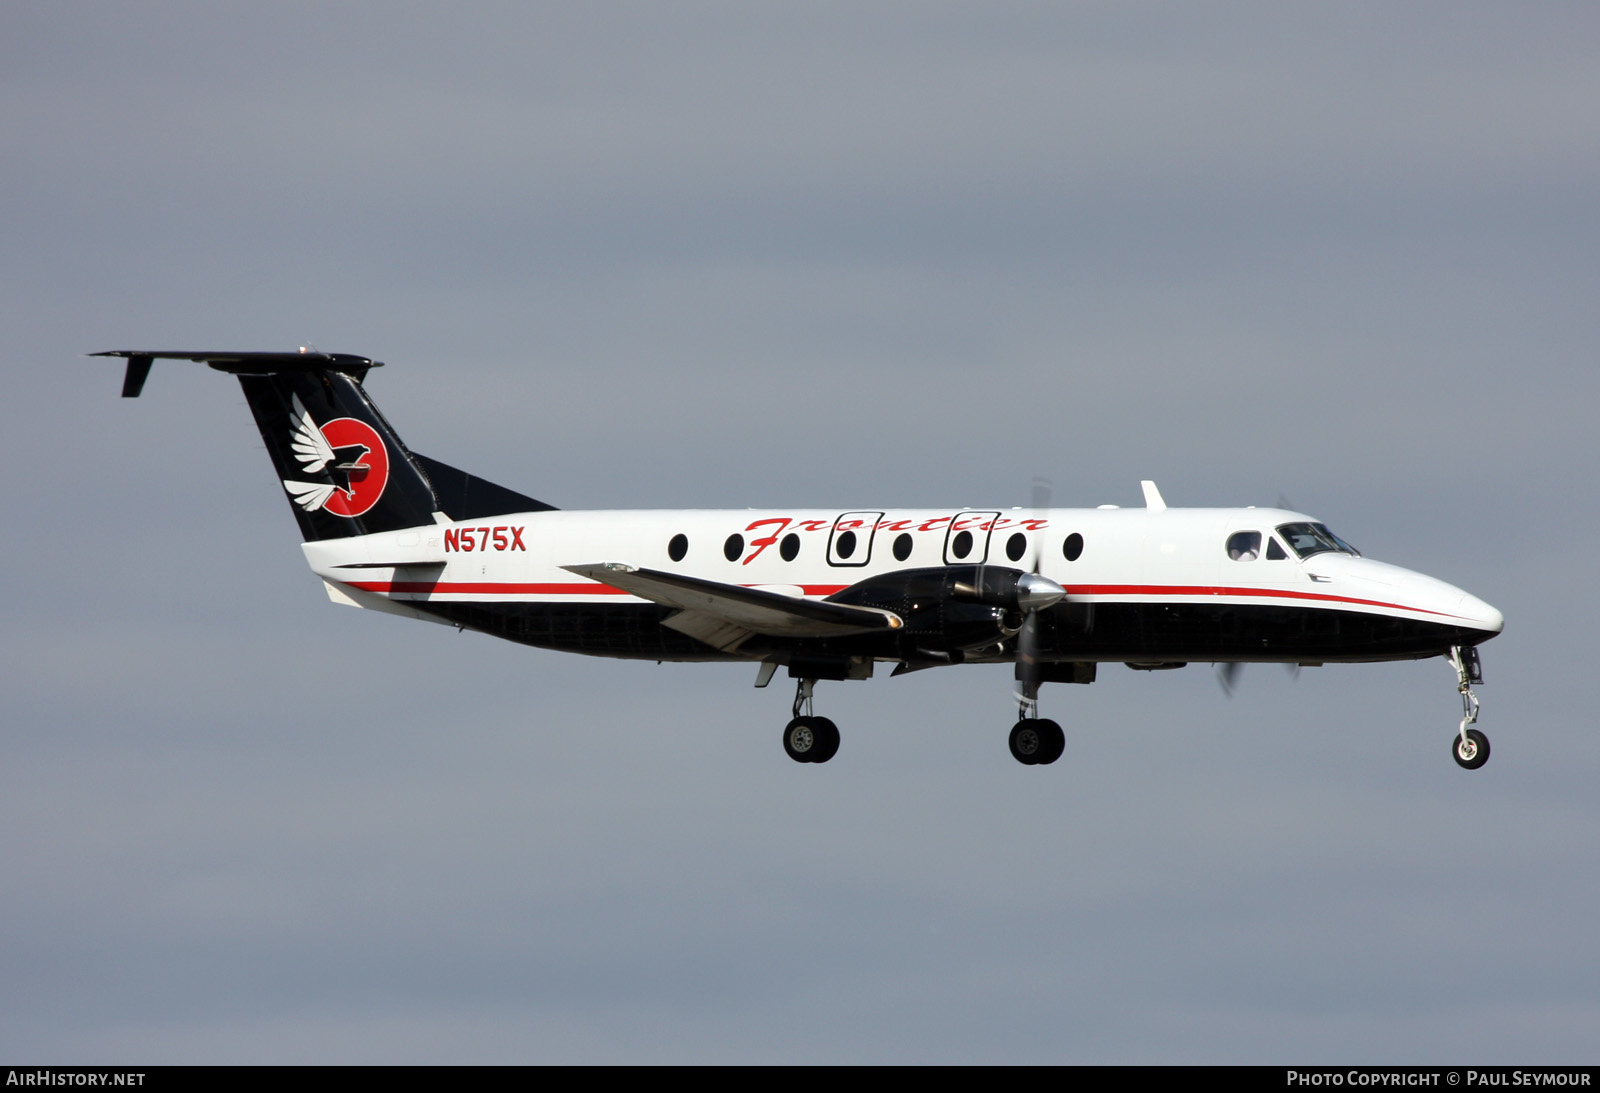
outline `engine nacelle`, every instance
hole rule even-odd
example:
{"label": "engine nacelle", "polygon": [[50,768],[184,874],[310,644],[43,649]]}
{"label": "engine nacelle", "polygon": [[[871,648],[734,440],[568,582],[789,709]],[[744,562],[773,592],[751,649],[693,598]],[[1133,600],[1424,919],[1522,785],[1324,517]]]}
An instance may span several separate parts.
{"label": "engine nacelle", "polygon": [[870,578],[829,597],[831,601],[857,606],[869,606],[892,611],[904,621],[903,633],[921,648],[950,651],[979,648],[1013,636],[1021,626],[1025,612],[1051,606],[1065,595],[1064,589],[1048,578],[1001,566],[969,565],[902,570]]}

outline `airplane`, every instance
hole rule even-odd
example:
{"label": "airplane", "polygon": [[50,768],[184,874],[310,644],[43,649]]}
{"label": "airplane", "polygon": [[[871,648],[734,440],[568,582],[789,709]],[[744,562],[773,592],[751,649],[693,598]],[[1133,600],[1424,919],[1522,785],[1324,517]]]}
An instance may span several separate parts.
{"label": "airplane", "polygon": [[1092,684],[1102,663],[1153,671],[1206,662],[1221,665],[1225,687],[1244,662],[1277,662],[1291,667],[1445,657],[1456,677],[1463,715],[1450,747],[1459,766],[1478,770],[1490,756],[1489,740],[1476,728],[1482,672],[1477,646],[1503,630],[1502,612],[1444,581],[1364,557],[1313,516],[1281,508],[1169,508],[1153,482],[1143,481],[1144,508],[1055,508],[1038,492],[1032,508],[943,509],[571,511],[555,507],[408,449],[370,398],[364,382],[376,359],[304,349],[295,352],[108,351],[91,355],[127,359],[122,395],[139,396],[155,359],[191,360],[237,376],[302,534],[304,556],[336,603],[467,629],[546,649],[630,659],[753,662],[762,688],[784,667],[797,686],[782,746],[797,763],[826,763],[839,749],[839,728],[813,711],[816,682],[871,678],[877,666],[893,664],[892,675],[965,663],[1014,665],[1018,718],[1007,738],[1012,756],[1023,765],[1050,765],[1065,751],[1065,732],[1037,710],[1043,683]]}

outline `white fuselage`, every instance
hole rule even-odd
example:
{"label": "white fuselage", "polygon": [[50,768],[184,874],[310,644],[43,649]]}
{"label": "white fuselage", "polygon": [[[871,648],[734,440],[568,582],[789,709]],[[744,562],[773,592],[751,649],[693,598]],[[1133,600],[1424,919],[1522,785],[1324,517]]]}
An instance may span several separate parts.
{"label": "white fuselage", "polygon": [[[534,512],[303,544],[308,561],[338,599],[483,629],[468,607],[498,618],[511,613],[606,612],[654,604],[562,568],[608,562],[814,599],[828,598],[864,580],[899,570],[980,563],[1042,573],[1066,589],[1067,599],[1052,610],[1059,619],[1100,608],[1102,633],[1065,621],[1052,654],[1059,660],[1365,660],[1413,658],[1492,636],[1504,625],[1499,611],[1463,590],[1422,574],[1330,549],[1303,558],[1274,528],[1317,524],[1305,514],[1276,509],[1052,509],[1040,510],[703,510]],[[1327,622],[1339,637],[1298,644],[1266,636],[1255,623],[1242,627],[1232,645],[1187,638],[1180,617],[1197,611],[1265,619],[1301,635]],[[614,655],[663,656],[658,649],[562,642],[559,626],[534,644]],[[1256,532],[1255,549],[1235,558],[1229,541],[1250,543]],[[1394,640],[1372,644],[1359,635],[1393,632]],[[886,648],[877,659],[898,658]]]}

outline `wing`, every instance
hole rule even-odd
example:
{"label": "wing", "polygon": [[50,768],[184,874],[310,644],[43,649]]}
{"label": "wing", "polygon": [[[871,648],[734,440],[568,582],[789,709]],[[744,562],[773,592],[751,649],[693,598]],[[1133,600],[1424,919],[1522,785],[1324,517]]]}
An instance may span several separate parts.
{"label": "wing", "polygon": [[334,486],[330,484],[281,480],[288,491],[293,495],[295,503],[308,512],[316,511],[324,506],[335,490]]}
{"label": "wing", "polygon": [[615,562],[561,567],[566,570],[679,611],[663,624],[721,649],[731,652],[754,634],[784,637],[826,637],[898,629],[904,624],[898,615],[886,610],[810,600],[769,591],[628,566]]}
{"label": "wing", "polygon": [[335,460],[335,455],[324,436],[303,405],[298,395],[294,395],[292,403],[291,424],[292,433],[291,446],[296,456],[308,473],[316,473]]}

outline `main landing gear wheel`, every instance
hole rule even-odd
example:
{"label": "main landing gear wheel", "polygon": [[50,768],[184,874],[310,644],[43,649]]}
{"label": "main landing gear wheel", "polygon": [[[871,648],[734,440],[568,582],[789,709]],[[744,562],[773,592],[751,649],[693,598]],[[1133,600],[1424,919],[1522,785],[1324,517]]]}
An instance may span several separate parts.
{"label": "main landing gear wheel", "polygon": [[1016,723],[1009,735],[1009,747],[1014,758],[1025,765],[1047,765],[1053,763],[1063,754],[1065,745],[1064,733],[1058,723],[1049,719],[1024,718]]}
{"label": "main landing gear wheel", "polygon": [[1452,754],[1457,764],[1465,769],[1472,770],[1480,768],[1488,761],[1490,754],[1490,745],[1488,739],[1481,731],[1474,729],[1467,729],[1464,735],[1458,734],[1452,740]]}
{"label": "main landing gear wheel", "polygon": [[783,746],[790,758],[800,763],[826,763],[837,753],[840,743],[840,734],[836,726],[830,719],[823,717],[795,717],[785,728],[783,735]]}

